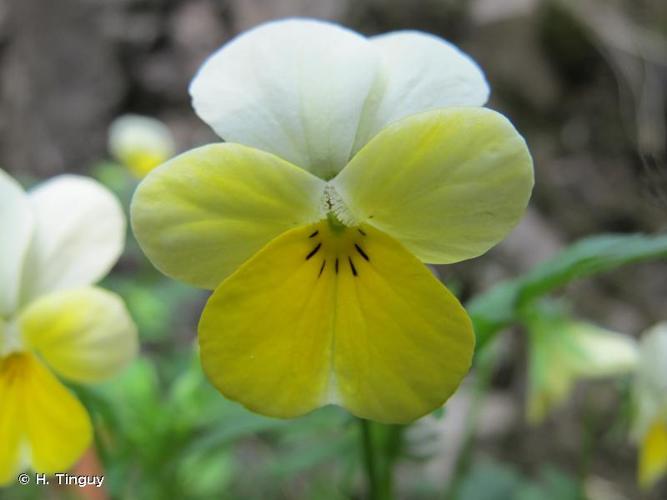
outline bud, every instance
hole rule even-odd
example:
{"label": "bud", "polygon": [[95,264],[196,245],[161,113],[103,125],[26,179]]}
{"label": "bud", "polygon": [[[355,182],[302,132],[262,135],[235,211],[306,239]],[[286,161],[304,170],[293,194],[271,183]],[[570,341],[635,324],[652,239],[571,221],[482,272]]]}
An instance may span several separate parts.
{"label": "bud", "polygon": [[153,118],[137,115],[123,115],[115,120],[110,127],[109,136],[109,151],[117,160],[127,167],[137,178],[143,178],[153,169],[163,163],[173,155],[175,150],[174,140],[170,131],[163,123]]}

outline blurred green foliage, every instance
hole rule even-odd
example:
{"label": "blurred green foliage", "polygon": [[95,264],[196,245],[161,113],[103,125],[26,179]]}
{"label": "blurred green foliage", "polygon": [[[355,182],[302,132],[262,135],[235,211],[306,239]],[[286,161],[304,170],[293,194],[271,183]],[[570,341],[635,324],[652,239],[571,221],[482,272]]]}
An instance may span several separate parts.
{"label": "blurred green foliage", "polygon": [[457,499],[466,500],[584,500],[584,496],[577,482],[563,472],[552,466],[546,466],[540,469],[537,480],[533,480],[522,475],[515,467],[490,461],[481,461],[475,464],[463,480]]}
{"label": "blurred green foliage", "polygon": [[522,276],[499,284],[489,291],[473,299],[466,306],[473,320],[477,337],[477,347],[478,351],[500,330],[518,321],[522,308],[530,307],[531,302],[575,280],[611,271],[622,266],[648,260],[667,259],[667,235],[650,236],[646,235],[631,234],[627,235],[602,235],[589,237],[573,244],[548,261],[541,264]]}

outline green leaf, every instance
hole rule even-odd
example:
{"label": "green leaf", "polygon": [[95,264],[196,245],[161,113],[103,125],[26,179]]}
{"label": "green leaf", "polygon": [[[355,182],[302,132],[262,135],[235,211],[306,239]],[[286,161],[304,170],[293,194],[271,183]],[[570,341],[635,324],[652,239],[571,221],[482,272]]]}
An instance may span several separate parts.
{"label": "green leaf", "polygon": [[472,300],[466,307],[473,321],[477,337],[477,349],[480,350],[492,337],[498,331],[510,325],[517,320],[517,312],[521,307],[539,297],[580,278],[588,277],[613,270],[622,266],[643,261],[667,258],[667,235],[654,236],[635,234],[631,235],[603,235],[586,238],[567,248],[550,260],[539,265],[522,277],[502,283]]}
{"label": "green leaf", "polygon": [[577,279],[606,272],[628,264],[654,259],[667,258],[667,235],[651,236],[637,234],[635,235],[605,235],[587,238],[576,243],[563,251],[554,258],[538,266],[523,278],[519,298],[521,302],[537,297]]}

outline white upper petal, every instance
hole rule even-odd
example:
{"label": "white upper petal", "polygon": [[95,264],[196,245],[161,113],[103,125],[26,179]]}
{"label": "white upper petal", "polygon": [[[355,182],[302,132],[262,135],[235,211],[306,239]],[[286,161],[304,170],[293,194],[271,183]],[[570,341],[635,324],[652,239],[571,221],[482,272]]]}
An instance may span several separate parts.
{"label": "white upper petal", "polygon": [[193,80],[190,89],[196,113],[226,140],[255,147],[275,154],[323,178],[330,178],[343,168],[352,156],[386,125],[412,114],[450,106],[482,106],[488,98],[489,89],[483,74],[475,62],[453,45],[433,35],[412,31],[395,32],[369,39],[332,23],[302,19],[290,19],[264,24],[237,37],[210,57]]}
{"label": "white upper petal", "polygon": [[121,206],[112,193],[94,180],[79,176],[63,175],[46,182],[28,194],[35,219],[35,231],[26,259],[21,297],[23,303],[48,292],[91,284],[105,276],[121,254],[125,238],[125,219]]}
{"label": "white upper petal", "polygon": [[365,114],[362,128],[359,133],[354,150],[358,150],[385,126],[400,119],[413,114],[434,109],[455,106],[483,106],[489,97],[489,88],[482,71],[472,59],[452,44],[434,35],[415,31],[398,31],[370,38],[370,42],[381,54],[381,62],[379,74],[374,89],[374,98],[369,101]]}
{"label": "white upper petal", "polygon": [[19,184],[10,176],[0,169],[0,316],[10,316],[17,307],[20,282],[20,275],[32,232],[33,221],[28,198]]}
{"label": "white upper petal", "polygon": [[199,116],[227,141],[249,145],[277,155],[324,178],[333,177],[347,162],[351,155],[363,107],[375,79],[379,60],[378,53],[364,37],[334,24],[311,20],[291,19],[264,24],[239,36],[211,56],[202,67],[190,86],[194,107]]}

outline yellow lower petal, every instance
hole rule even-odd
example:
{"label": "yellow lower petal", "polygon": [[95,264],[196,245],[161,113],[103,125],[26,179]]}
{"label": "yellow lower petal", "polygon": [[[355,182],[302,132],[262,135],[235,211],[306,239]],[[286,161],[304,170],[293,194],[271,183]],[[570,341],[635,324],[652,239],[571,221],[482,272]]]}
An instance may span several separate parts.
{"label": "yellow lower petal", "polygon": [[337,306],[334,325],[335,337],[334,367],[338,392],[344,406],[357,416],[388,423],[409,422],[438,408],[450,397],[470,368],[474,344],[474,337],[469,317],[458,301],[431,273],[426,267],[394,240],[372,227],[364,227],[365,234],[357,234],[356,245],[363,248],[368,260],[353,248],[343,260],[337,288]]}
{"label": "yellow lower petal", "polygon": [[652,424],[642,441],[641,446],[639,460],[639,482],[642,487],[647,489],[651,487],[663,476],[667,473],[667,423],[659,420]]}
{"label": "yellow lower petal", "polygon": [[[9,355],[0,362],[0,440],[3,444],[0,453],[0,480],[8,481],[21,466],[21,452],[25,448],[32,467],[36,472],[51,473],[66,471],[78,460],[90,443],[92,436],[92,429],[89,417],[84,407],[41,363],[34,355],[23,353]],[[11,443],[6,448],[4,443]]]}
{"label": "yellow lower petal", "polygon": [[203,366],[210,379],[223,394],[242,403],[251,410],[272,416],[287,418],[303,414],[323,404],[329,379],[329,364],[332,333],[332,312],[334,308],[334,280],[332,272],[319,274],[321,259],[304,259],[313,246],[305,227],[288,232],[275,240],[222,284],[210,298],[199,323],[199,336]]}
{"label": "yellow lower petal", "polygon": [[202,360],[207,375],[223,394],[260,413],[280,417],[297,416],[328,403],[338,403],[359,416],[385,422],[408,422],[441,406],[457,387],[470,366],[474,342],[470,320],[459,303],[424,265],[388,236],[371,227],[349,228],[323,221],[316,224],[288,231],[270,243],[218,287],[205,308],[199,328]]}

